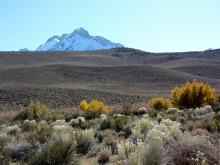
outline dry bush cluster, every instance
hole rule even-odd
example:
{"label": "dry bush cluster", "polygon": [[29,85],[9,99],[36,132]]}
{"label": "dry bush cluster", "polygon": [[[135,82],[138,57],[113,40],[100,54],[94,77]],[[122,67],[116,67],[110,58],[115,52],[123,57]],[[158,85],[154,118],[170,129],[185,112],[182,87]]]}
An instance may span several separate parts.
{"label": "dry bush cluster", "polygon": [[1,125],[0,130],[0,164],[6,165],[11,163],[16,164],[27,164],[36,165],[44,164],[48,165],[57,164],[59,165],[68,164],[88,165],[101,164],[134,165],[185,164],[183,165],[202,164],[206,164],[211,165],[220,163],[220,113],[213,111],[215,109],[210,105],[202,105],[199,107],[193,107],[182,109],[178,107],[162,106],[167,100],[157,98],[151,103],[159,106],[149,108],[141,107],[132,107],[132,104],[124,103],[119,111],[114,108],[108,107],[102,102],[97,100],[93,100],[89,103],[83,100],[78,108],[70,109],[66,112],[50,111],[43,104],[30,102],[30,105],[20,111]]}

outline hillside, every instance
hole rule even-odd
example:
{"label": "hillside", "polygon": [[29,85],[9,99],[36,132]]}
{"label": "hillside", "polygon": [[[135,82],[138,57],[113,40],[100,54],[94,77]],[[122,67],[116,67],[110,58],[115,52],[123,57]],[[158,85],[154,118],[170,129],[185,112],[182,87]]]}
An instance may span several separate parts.
{"label": "hillside", "polygon": [[68,51],[58,52],[47,51],[43,52],[0,52],[0,110],[17,110],[26,105],[32,100],[36,101],[38,100],[44,103],[51,108],[68,108],[73,106],[77,106],[82,99],[90,99],[94,98],[104,101],[107,105],[120,104],[127,99],[132,103],[143,103],[152,97],[162,96],[170,98],[170,91],[176,86],[180,86],[188,80],[191,81],[196,78],[199,81],[208,82],[211,86],[215,87],[217,92],[220,93],[220,49],[210,51],[196,52],[164,53],[150,53],[128,48],[116,48],[118,49],[87,51],[76,51],[72,52]]}

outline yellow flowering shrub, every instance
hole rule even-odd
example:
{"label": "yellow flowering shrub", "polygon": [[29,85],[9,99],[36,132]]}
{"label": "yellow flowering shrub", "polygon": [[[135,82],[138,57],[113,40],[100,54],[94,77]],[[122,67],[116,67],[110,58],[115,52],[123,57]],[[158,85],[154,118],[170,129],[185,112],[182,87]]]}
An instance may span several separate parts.
{"label": "yellow flowering shrub", "polygon": [[90,115],[93,119],[93,117],[97,117],[101,114],[106,114],[106,116],[109,112],[108,107],[107,109],[107,105],[106,107],[103,102],[97,100],[91,99],[93,100],[89,103],[85,100],[83,100],[80,104],[80,109],[86,113],[88,115]]}
{"label": "yellow flowering shrub", "polygon": [[156,97],[158,98],[153,98],[147,102],[147,104],[150,109],[159,110],[166,110],[172,107],[171,101],[168,99],[166,99],[162,97]]}
{"label": "yellow flowering shrub", "polygon": [[39,102],[33,103],[35,102],[31,102],[28,106],[22,109],[15,115],[14,120],[27,120],[25,119],[33,120],[31,119],[40,120],[43,116],[47,115],[50,115],[51,113],[46,106],[47,105],[42,104]]}
{"label": "yellow flowering shrub", "polygon": [[215,89],[211,87],[208,83],[204,84],[203,82],[198,82],[194,79],[192,83],[188,82],[180,88],[177,87],[172,90],[171,99],[172,97],[172,103],[175,107],[182,108],[191,108],[202,107],[214,101],[215,96],[214,98]]}
{"label": "yellow flowering shrub", "polygon": [[88,110],[88,104],[86,100],[83,100],[80,104],[80,106],[81,110],[86,111]]}

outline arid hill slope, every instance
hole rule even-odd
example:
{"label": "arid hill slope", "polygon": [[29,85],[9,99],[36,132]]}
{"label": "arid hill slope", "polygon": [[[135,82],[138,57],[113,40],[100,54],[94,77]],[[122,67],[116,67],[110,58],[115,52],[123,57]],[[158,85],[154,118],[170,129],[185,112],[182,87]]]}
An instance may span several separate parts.
{"label": "arid hill slope", "polygon": [[210,51],[196,52],[166,53],[150,53],[128,48],[122,48],[118,49],[104,50],[95,51],[73,52],[0,52],[0,110],[17,110],[26,105],[32,100],[37,101],[41,101],[51,108],[68,108],[73,106],[77,106],[82,99],[98,99],[104,101],[107,105],[120,104],[127,99],[132,103],[142,103],[153,97],[161,96],[169,98],[171,91],[174,87],[183,85],[187,80],[191,81],[196,78],[199,81],[208,82],[211,86],[215,87],[217,92],[220,93],[220,49]]}

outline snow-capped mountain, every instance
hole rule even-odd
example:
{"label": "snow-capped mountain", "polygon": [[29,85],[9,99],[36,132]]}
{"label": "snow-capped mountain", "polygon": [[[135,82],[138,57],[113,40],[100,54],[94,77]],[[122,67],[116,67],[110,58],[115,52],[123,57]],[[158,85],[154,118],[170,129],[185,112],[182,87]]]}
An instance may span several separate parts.
{"label": "snow-capped mountain", "polygon": [[69,34],[63,34],[62,36],[58,36],[56,35],[48,39],[46,43],[39,46],[36,50],[37,51],[79,51],[92,50],[107,49],[119,47],[124,47],[123,45],[119,43],[115,43],[100,36],[93,36],[89,35],[88,31],[87,31],[82,28],[78,28],[71,33]]}

